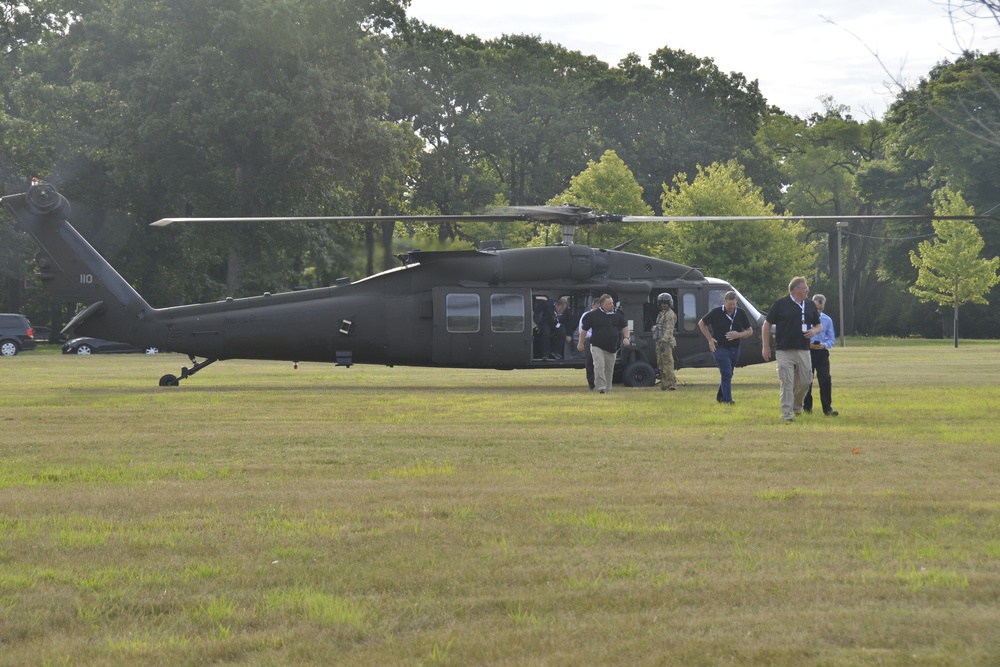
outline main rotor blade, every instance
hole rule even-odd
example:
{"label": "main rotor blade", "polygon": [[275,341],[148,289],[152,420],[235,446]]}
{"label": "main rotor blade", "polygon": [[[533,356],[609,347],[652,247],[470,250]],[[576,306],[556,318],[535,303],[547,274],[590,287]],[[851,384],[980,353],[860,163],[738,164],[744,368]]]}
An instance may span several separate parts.
{"label": "main rotor blade", "polygon": [[881,220],[982,220],[1000,221],[1000,217],[988,215],[945,216],[929,214],[875,214],[871,215],[803,215],[737,216],[622,216],[620,222],[711,222],[775,220],[796,221],[801,220],[828,221]]}
{"label": "main rotor blade", "polygon": [[151,223],[150,226],[164,227],[174,223],[184,222],[205,223],[234,222],[250,222],[254,223],[271,222],[413,222],[421,221],[434,222],[463,221],[496,222],[521,221],[526,219],[524,215],[506,214],[497,215],[381,215],[359,216],[280,216],[258,217],[190,217],[164,218]]}
{"label": "main rotor blade", "polygon": [[495,222],[529,221],[555,223],[574,226],[615,223],[678,222],[724,222],[776,220],[795,221],[804,220],[833,222],[863,220],[979,220],[1000,221],[1000,217],[989,215],[941,216],[930,214],[819,215],[709,216],[624,216],[593,213],[593,209],[573,206],[521,206],[501,208],[498,213],[466,215],[381,215],[359,216],[277,216],[255,217],[193,217],[165,218],[152,222],[150,226],[164,227],[177,222],[198,223],[245,222],[259,223],[266,222],[458,222],[466,221]]}

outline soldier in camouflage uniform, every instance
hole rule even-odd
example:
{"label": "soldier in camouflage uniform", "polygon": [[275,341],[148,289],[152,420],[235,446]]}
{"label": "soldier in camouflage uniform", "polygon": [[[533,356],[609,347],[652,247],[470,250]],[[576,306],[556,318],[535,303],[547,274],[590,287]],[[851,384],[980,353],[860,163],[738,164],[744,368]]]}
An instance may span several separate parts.
{"label": "soldier in camouflage uniform", "polygon": [[658,368],[660,374],[661,390],[676,390],[677,381],[674,369],[674,361],[673,350],[676,344],[674,333],[677,318],[675,313],[672,309],[673,299],[669,293],[664,292],[658,296],[657,301],[660,311],[653,329],[653,339],[656,347]]}

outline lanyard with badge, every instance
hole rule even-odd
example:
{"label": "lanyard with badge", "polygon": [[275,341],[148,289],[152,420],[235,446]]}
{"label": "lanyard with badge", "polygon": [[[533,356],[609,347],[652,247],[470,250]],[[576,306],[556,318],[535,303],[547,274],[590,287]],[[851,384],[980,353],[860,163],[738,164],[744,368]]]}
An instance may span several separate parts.
{"label": "lanyard with badge", "polygon": [[804,298],[801,304],[797,304],[801,309],[802,313],[801,328],[802,332],[804,333],[808,331],[806,320],[806,301]]}
{"label": "lanyard with badge", "polygon": [[728,319],[730,323],[729,327],[729,331],[733,331],[734,325],[734,319],[736,315],[738,310],[738,305],[734,310],[732,317],[726,312],[724,306],[722,312]]}

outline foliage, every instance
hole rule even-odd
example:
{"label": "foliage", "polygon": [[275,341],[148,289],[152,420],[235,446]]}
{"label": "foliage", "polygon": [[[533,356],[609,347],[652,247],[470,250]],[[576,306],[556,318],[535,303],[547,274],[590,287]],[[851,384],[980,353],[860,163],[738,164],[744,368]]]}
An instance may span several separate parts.
{"label": "foliage", "polygon": [[[571,178],[569,188],[547,201],[547,205],[561,205],[566,204],[590,207],[600,212],[632,216],[651,216],[655,212],[642,200],[643,191],[629,168],[613,150],[607,150],[597,162],[589,161],[586,169]],[[589,243],[596,245],[613,246],[630,237],[643,236],[649,234],[649,226],[640,224],[626,225],[622,224],[596,229]],[[576,234],[591,236],[591,229],[578,229]],[[554,228],[550,233],[558,233]]]}
{"label": "foliage", "polygon": [[749,81],[739,72],[723,73],[710,58],[701,58],[686,52],[663,47],[649,56],[649,66],[643,65],[634,53],[626,57],[599,86],[599,128],[603,142],[636,170],[637,179],[644,189],[646,202],[652,204],[658,200],[662,184],[671,182],[676,174],[693,170],[699,165],[736,159],[755,166],[754,173],[768,184],[772,201],[777,197],[777,183],[765,160],[759,159],[754,137],[769,109],[756,81]]}
{"label": "foliage", "polygon": [[[815,244],[804,240],[805,229],[801,223],[782,220],[762,220],[739,222],[688,222],[674,221],[668,224],[665,237],[658,249],[661,255],[674,261],[701,267],[706,274],[726,277],[755,303],[767,305],[787,291],[788,281],[792,276],[806,274],[816,261]],[[731,216],[765,216],[774,214],[773,207],[765,202],[761,191],[745,176],[742,166],[733,160],[723,164],[716,163],[704,169],[700,168],[690,183],[684,173],[675,177],[671,187],[663,186],[663,216],[689,216],[708,215]]]}
{"label": "foliage", "polygon": [[[858,188],[858,175],[880,160],[886,148],[886,127],[875,119],[862,123],[852,118],[847,107],[835,104],[830,97],[823,101],[824,110],[804,120],[775,114],[770,117],[757,136],[757,141],[780,165],[783,182],[787,184],[782,199],[787,213],[805,215],[860,215],[884,212],[871,195]],[[822,250],[822,262],[816,273],[818,280],[838,284],[843,271],[845,331],[852,332],[877,309],[873,296],[877,291],[880,238],[887,236],[881,220],[852,221],[849,234],[840,236],[845,245],[843,258],[838,254],[836,222],[805,222],[810,237],[818,240]],[[830,306],[839,307],[836,297]]]}
{"label": "foliage", "polygon": [[978,209],[995,204],[994,185],[1000,177],[1000,142],[987,140],[982,134],[1000,128],[1000,108],[996,92],[1000,86],[1000,53],[995,51],[987,54],[965,53],[953,63],[940,63],[915,89],[905,92],[893,105],[887,117],[892,123],[897,134],[894,138],[901,151],[894,155],[898,161],[913,160],[922,161],[929,169],[928,185],[931,190],[939,188],[945,182],[953,189],[962,192],[970,203]]}
{"label": "foliage", "polygon": [[[949,306],[955,308],[964,303],[988,304],[984,294],[1000,282],[1000,275],[996,272],[1000,266],[1000,256],[985,260],[978,257],[985,244],[977,228],[969,220],[935,220],[933,224],[937,239],[920,243],[917,250],[910,253],[910,260],[919,271],[916,284],[909,289],[922,301],[932,301],[941,306]],[[965,202],[959,193],[944,189],[934,193],[936,215],[952,216],[969,215],[975,213]]]}

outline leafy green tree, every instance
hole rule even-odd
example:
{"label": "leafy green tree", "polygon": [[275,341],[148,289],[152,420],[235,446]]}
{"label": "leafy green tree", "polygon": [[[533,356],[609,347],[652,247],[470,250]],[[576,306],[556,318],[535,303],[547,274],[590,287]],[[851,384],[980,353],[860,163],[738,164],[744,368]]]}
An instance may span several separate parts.
{"label": "leafy green tree", "polygon": [[[987,140],[988,134],[1000,125],[996,93],[1000,80],[1000,53],[966,53],[953,62],[941,62],[917,86],[903,91],[886,115],[883,123],[887,132],[883,157],[861,167],[857,180],[860,195],[884,213],[932,213],[934,191],[945,188],[962,193],[963,199],[976,211],[993,212],[996,205],[995,183],[1000,176],[1000,147]],[[916,280],[917,271],[908,258],[919,242],[935,232],[931,223],[886,222],[882,232],[871,235],[889,240],[871,242],[877,246],[881,294],[870,297],[877,331],[894,335],[940,335],[933,309],[911,297],[912,301],[900,298]],[[974,318],[965,317],[964,337],[991,337],[1000,325],[1000,310],[994,304],[990,306],[971,306]],[[1000,254],[1000,224],[979,225],[986,256]]]}
{"label": "leafy green tree", "polygon": [[[973,222],[965,220],[935,220],[933,224],[938,239],[920,242],[917,251],[910,251],[910,260],[919,271],[916,283],[909,290],[923,302],[936,302],[940,307],[951,306],[954,312],[954,342],[958,346],[959,306],[964,303],[988,304],[984,295],[1000,282],[998,271],[1000,256],[989,259],[979,258],[985,243]],[[945,189],[934,192],[935,215],[950,216],[971,215],[975,212],[965,202],[960,193]]]}
{"label": "leafy green tree", "polygon": [[[779,162],[783,180],[787,184],[782,200],[786,213],[804,215],[863,215],[879,212],[875,205],[858,189],[857,176],[869,165],[881,158],[885,149],[886,130],[877,119],[861,123],[853,119],[848,108],[827,97],[823,101],[824,111],[803,119],[773,114],[757,136],[758,144]],[[821,259],[816,284],[839,285],[842,271],[844,290],[844,322],[840,324],[844,331],[855,332],[857,319],[864,320],[873,303],[872,294],[878,289],[879,249],[885,235],[883,223],[878,219],[852,221],[849,233],[840,237],[846,243],[844,257],[838,253],[836,222],[805,222],[809,237],[817,240]]]}
{"label": "leafy green tree", "polygon": [[934,176],[947,182],[950,187],[961,190],[968,201],[978,207],[995,203],[995,184],[1000,178],[1000,139],[992,140],[1000,123],[1000,96],[1000,53],[995,51],[987,54],[965,53],[953,63],[941,63],[914,89],[904,92],[891,109],[886,118],[898,126],[900,145],[908,148],[907,159],[925,160],[933,165]]}
{"label": "leafy green tree", "polygon": [[[769,304],[787,290],[788,281],[792,276],[809,274],[816,263],[815,243],[805,241],[806,230],[801,223],[782,220],[733,222],[670,222],[658,253],[674,261],[701,267],[707,274],[723,277],[739,288],[745,295],[757,304]],[[671,186],[663,185],[663,216],[688,216],[709,215],[736,216],[765,216],[774,214],[773,206],[765,202],[762,192],[745,175],[741,165],[733,160],[700,169],[690,183],[684,173],[675,177]]]}
{"label": "leafy green tree", "polygon": [[586,103],[588,88],[599,75],[607,71],[607,65],[593,56],[586,56],[531,36],[516,35],[488,41],[484,63],[482,96],[470,116],[467,131],[470,143],[504,186],[504,193],[512,205],[531,205],[546,200],[564,184],[598,148],[592,139],[593,111]]}
{"label": "leafy green tree", "polygon": [[[91,153],[98,156],[105,189],[86,188],[91,197],[133,212],[136,219],[148,221],[164,215],[259,215],[369,212],[397,206],[399,186],[415,168],[414,157],[420,145],[409,128],[386,119],[388,80],[380,54],[378,32],[400,14],[400,3],[338,0],[320,5],[310,1],[226,0],[210,3],[180,3],[169,0],[107,0],[102,8],[79,18],[71,27],[66,39],[73,80],[67,88],[96,87],[108,98],[95,119]],[[170,231],[131,246],[124,268],[155,280],[141,267],[160,264],[149,255],[172,254],[164,245],[184,243],[177,265],[161,266],[160,272],[176,271],[184,300],[205,298],[198,285],[227,285],[226,292],[240,294],[288,287],[299,283],[299,257],[313,255],[302,267],[321,268],[349,238],[332,227],[321,233],[299,227],[229,227],[214,228],[212,234]],[[212,265],[191,265],[204,259]]]}
{"label": "leafy green tree", "polygon": [[[39,174],[33,167],[32,142],[18,131],[17,90],[29,70],[25,60],[32,54],[44,50],[46,45],[60,38],[74,15],[68,8],[80,9],[80,5],[62,0],[33,0],[29,3],[18,0],[0,0],[0,193],[20,192],[28,186],[30,177]],[[28,259],[34,252],[33,243],[15,230],[11,222],[3,215],[0,224],[0,311],[26,311],[39,323],[43,322],[41,311],[24,307],[24,278],[31,271]]]}
{"label": "leafy green tree", "polygon": [[722,72],[710,58],[699,58],[686,52],[663,47],[650,56],[648,66],[644,65],[636,54],[630,54],[596,86],[595,93],[599,100],[598,128],[603,147],[613,149],[635,171],[637,180],[644,187],[645,199],[651,205],[659,199],[662,183],[669,183],[679,172],[690,172],[698,166],[735,159],[752,166],[753,175],[768,189],[767,200],[777,200],[779,182],[769,160],[760,156],[753,138],[767,115],[768,105],[756,81],[748,81],[742,74]]}
{"label": "leafy green tree", "polygon": [[[390,117],[410,124],[424,143],[424,149],[418,156],[420,166],[409,193],[409,203],[413,212],[452,214],[475,213],[494,203],[503,190],[499,175],[486,164],[480,151],[471,144],[472,118],[490,84],[489,69],[485,66],[487,47],[476,36],[463,36],[410,19],[398,36],[387,42],[386,52],[392,86],[390,92]],[[439,240],[454,238],[455,232],[449,225],[440,225]]]}
{"label": "leafy green tree", "polygon": [[[426,145],[419,156],[420,172],[413,180],[409,201],[415,212],[459,214],[481,212],[490,205],[535,205],[550,198],[598,150],[593,137],[593,105],[587,103],[590,88],[609,68],[598,60],[527,35],[513,35],[486,42],[410,21],[399,38],[390,44],[389,57],[393,86],[391,111],[400,119],[411,123]],[[538,230],[530,223],[483,225],[465,223],[458,228],[446,223],[438,226],[439,241],[458,238],[475,243],[489,238],[514,243],[531,239]]]}
{"label": "leafy green tree", "polygon": [[[590,160],[585,170],[570,179],[570,187],[548,201],[547,205],[558,205],[567,204],[590,207],[602,212],[624,215],[651,216],[655,212],[642,198],[643,190],[628,167],[613,150],[607,150],[597,162]],[[577,235],[587,234],[590,244],[608,246],[615,245],[623,239],[646,235],[649,225],[632,225],[607,226],[594,230],[586,229],[577,230]],[[558,232],[554,228],[550,233]]]}

